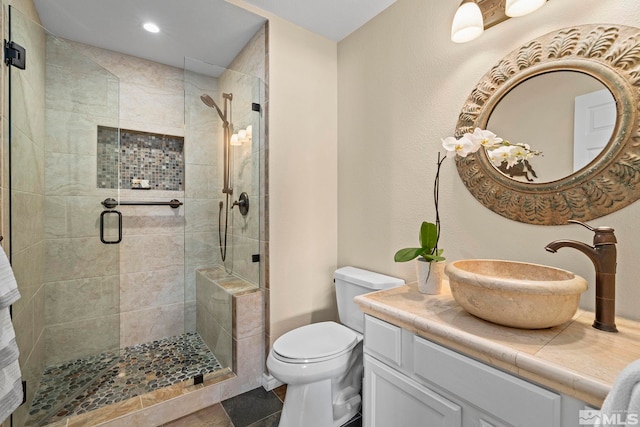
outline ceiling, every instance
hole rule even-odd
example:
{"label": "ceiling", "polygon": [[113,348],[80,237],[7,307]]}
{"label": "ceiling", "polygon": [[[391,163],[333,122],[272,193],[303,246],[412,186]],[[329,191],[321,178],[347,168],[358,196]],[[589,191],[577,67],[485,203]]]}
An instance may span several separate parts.
{"label": "ceiling", "polygon": [[245,1],[282,18],[318,34],[335,41],[340,41],[395,2],[395,0],[245,0]]}
{"label": "ceiling", "polygon": [[[264,23],[265,18],[222,0],[33,0],[43,26],[55,36],[181,68],[184,68],[185,57],[222,67],[226,67]],[[345,37],[390,5],[396,0],[247,0],[247,2],[330,39],[338,41]],[[160,32],[155,34],[143,30],[142,23],[152,21],[160,27]]]}

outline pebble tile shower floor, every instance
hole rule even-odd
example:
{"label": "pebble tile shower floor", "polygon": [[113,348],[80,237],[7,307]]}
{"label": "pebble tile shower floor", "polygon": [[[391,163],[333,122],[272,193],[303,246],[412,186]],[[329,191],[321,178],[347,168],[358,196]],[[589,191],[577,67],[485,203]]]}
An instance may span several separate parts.
{"label": "pebble tile shower floor", "polygon": [[181,335],[167,338],[122,349],[119,355],[114,353],[105,353],[80,359],[46,368],[34,397],[30,410],[28,426],[34,426],[54,422],[72,415],[78,415],[84,413],[195,377],[213,372],[222,368],[215,356],[207,347],[197,332],[191,332]]}

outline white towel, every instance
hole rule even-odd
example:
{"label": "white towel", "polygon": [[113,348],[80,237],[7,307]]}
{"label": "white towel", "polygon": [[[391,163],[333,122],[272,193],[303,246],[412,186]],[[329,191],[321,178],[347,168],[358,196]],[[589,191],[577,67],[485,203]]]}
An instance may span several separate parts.
{"label": "white towel", "polygon": [[19,354],[9,308],[20,296],[12,269],[4,251],[0,249],[0,422],[4,422],[10,415],[22,402],[23,395],[20,369],[18,360]]}
{"label": "white towel", "polygon": [[18,290],[16,282],[10,263],[3,249],[0,252],[0,309],[8,307],[19,299],[20,295]]}
{"label": "white towel", "polygon": [[12,364],[0,370],[0,421],[4,422],[18,406],[22,403],[23,395],[22,385],[18,360],[16,359]]}
{"label": "white towel", "polygon": [[600,421],[598,426],[627,426],[626,418],[640,420],[640,359],[626,366],[618,376],[611,390],[605,399],[600,414]]}

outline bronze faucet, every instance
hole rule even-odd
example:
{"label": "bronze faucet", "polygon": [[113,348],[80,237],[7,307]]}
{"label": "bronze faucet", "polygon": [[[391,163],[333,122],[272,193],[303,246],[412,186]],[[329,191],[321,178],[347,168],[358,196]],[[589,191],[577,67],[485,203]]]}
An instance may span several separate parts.
{"label": "bronze faucet", "polygon": [[616,251],[616,238],[612,227],[592,227],[587,224],[574,220],[569,220],[570,223],[579,224],[594,232],[593,246],[573,240],[557,240],[550,243],[544,248],[554,254],[560,247],[572,247],[584,253],[593,262],[596,272],[596,300],[595,305],[596,317],[592,327],[608,332],[617,332],[615,321],[615,297]]}

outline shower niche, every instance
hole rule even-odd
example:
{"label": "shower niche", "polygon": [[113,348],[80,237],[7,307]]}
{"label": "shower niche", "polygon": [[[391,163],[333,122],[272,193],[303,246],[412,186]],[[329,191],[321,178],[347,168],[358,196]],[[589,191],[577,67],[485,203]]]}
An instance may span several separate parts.
{"label": "shower niche", "polygon": [[158,134],[147,132],[103,126],[97,126],[97,188],[184,191],[184,137]]}

